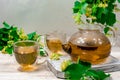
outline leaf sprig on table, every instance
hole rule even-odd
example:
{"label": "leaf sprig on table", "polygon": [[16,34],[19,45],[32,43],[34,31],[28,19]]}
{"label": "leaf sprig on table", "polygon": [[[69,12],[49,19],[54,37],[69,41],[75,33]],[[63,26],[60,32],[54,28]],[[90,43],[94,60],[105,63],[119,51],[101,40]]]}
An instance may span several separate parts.
{"label": "leaf sprig on table", "polygon": [[[13,50],[13,43],[17,41],[28,40],[32,40],[40,42],[41,35],[37,34],[36,32],[32,32],[28,34],[26,34],[24,30],[21,28],[19,29],[18,27],[11,25],[7,24],[9,23],[3,22],[3,26],[4,27],[0,28],[0,50],[3,54],[4,53],[12,54]],[[40,45],[41,46],[40,49],[41,50],[40,54],[44,55],[45,53],[42,46]]]}
{"label": "leaf sprig on table", "polygon": [[78,63],[73,63],[69,60],[65,61],[64,60],[62,64],[61,65],[62,71],[65,72],[66,80],[105,80],[110,77],[110,74],[107,74],[103,71],[99,70],[95,70],[91,68],[91,64],[87,62],[85,62],[78,60]]}

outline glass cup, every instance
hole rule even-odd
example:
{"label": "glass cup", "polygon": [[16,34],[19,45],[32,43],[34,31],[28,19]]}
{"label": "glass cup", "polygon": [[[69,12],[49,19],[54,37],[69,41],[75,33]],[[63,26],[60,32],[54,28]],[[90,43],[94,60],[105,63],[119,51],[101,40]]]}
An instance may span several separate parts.
{"label": "glass cup", "polygon": [[39,67],[35,66],[35,62],[36,62],[39,50],[39,46],[37,42],[33,41],[17,41],[19,42],[15,42],[13,46],[14,47],[14,51],[13,49],[15,57],[17,62],[18,62],[19,65],[20,63],[20,67],[17,69],[20,71],[34,71],[38,69],[38,68]]}
{"label": "glass cup", "polygon": [[47,50],[49,53],[50,54],[54,53],[59,54],[65,55],[66,54],[63,49],[62,46],[62,44],[66,43],[66,34],[62,32],[56,31],[52,31],[54,32],[48,33],[46,35],[45,40],[46,44],[45,42],[47,49]]}

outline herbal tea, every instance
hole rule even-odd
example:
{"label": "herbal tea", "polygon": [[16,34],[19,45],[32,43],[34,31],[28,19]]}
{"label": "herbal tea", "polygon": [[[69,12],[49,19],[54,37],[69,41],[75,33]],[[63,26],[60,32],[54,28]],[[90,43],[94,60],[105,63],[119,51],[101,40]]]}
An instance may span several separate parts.
{"label": "herbal tea", "polygon": [[39,47],[38,43],[34,41],[19,41],[15,43],[14,46],[14,52],[16,60],[21,66],[18,68],[18,70],[23,71],[32,71],[37,70],[37,67],[34,65],[33,65],[36,61],[38,53]]}
{"label": "herbal tea", "polygon": [[76,62],[78,59],[79,57],[80,59],[80,60],[92,63],[93,64],[97,64],[105,61],[108,56],[109,56],[110,52],[111,45],[108,43],[102,45],[96,46],[78,46],[69,42],[69,44],[68,42],[69,48],[67,52],[70,54],[72,60]]}
{"label": "herbal tea", "polygon": [[63,51],[62,47],[62,43],[59,39],[55,38],[50,38],[46,40],[47,46],[50,51],[54,53],[59,53]]}
{"label": "herbal tea", "polygon": [[22,49],[24,48],[19,48],[15,51],[15,55],[17,62],[21,65],[30,65],[34,63],[36,61],[37,57],[37,50],[34,50],[36,49],[29,47],[31,48],[27,47],[26,48]]}

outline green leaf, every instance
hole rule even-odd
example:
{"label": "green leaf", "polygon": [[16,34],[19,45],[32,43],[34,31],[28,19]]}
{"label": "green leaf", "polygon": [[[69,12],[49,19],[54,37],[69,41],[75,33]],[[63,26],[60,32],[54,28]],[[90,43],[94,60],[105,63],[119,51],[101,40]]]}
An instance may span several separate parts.
{"label": "green leaf", "polygon": [[7,47],[5,51],[9,54],[12,54],[13,50],[13,47]]}
{"label": "green leaf", "polygon": [[97,11],[97,22],[103,24],[107,23],[106,24],[106,25],[113,26],[113,25],[116,21],[116,17],[115,14],[108,11],[107,8],[98,8]]}
{"label": "green leaf", "polygon": [[64,70],[65,74],[66,78],[67,76],[67,80],[103,80],[110,76],[110,75],[105,73],[102,71],[94,70],[91,68],[91,64],[87,62],[84,62],[79,60],[78,63],[73,63],[67,66],[68,67]]}
{"label": "green leaf", "polygon": [[110,77],[110,74],[105,74],[103,71],[99,70],[94,70],[90,69],[92,70],[88,70],[85,75],[87,76],[91,76],[95,78],[95,80],[103,80],[107,78],[108,77]]}
{"label": "green leaf", "polygon": [[6,38],[3,37],[2,40],[4,41],[8,41],[10,39]]}
{"label": "green leaf", "polygon": [[91,66],[92,65],[88,62],[85,62],[78,60],[78,64],[82,65],[82,66],[87,68],[85,69],[89,69]]}
{"label": "green leaf", "polygon": [[78,12],[82,14],[85,14],[86,10],[86,6],[87,8],[88,4],[84,2],[75,1],[74,4],[73,13],[78,13]]}
{"label": "green leaf", "polygon": [[27,34],[28,38],[28,40],[32,40],[34,37],[35,34],[36,36],[36,32],[32,32],[32,33]]}
{"label": "green leaf", "polygon": [[41,47],[40,48],[40,54],[41,56],[45,56],[45,54],[46,54],[44,49]]}
{"label": "green leaf", "polygon": [[3,24],[6,29],[10,29],[11,27],[9,24],[4,21]]}
{"label": "green leaf", "polygon": [[79,11],[80,11],[81,14],[85,14],[86,12],[86,7],[89,5],[86,3],[81,3],[81,7]]}
{"label": "green leaf", "polygon": [[71,79],[69,80],[80,80],[80,78],[84,76],[84,75],[87,71],[87,69],[88,71],[91,66],[91,64],[86,62],[83,62],[79,60],[79,62],[78,63],[74,63],[68,66],[64,71],[65,71],[65,75],[69,78]]}
{"label": "green leaf", "polygon": [[77,8],[73,8],[73,13],[78,13],[79,9]]}
{"label": "green leaf", "polygon": [[92,4],[94,1],[95,0],[85,0],[87,3]]}
{"label": "green leaf", "polygon": [[79,1],[75,1],[74,3],[74,7],[80,7],[80,3],[81,4]]}
{"label": "green leaf", "polygon": [[92,8],[92,14],[95,14],[97,10],[97,5],[94,4]]}
{"label": "green leaf", "polygon": [[3,48],[4,47],[0,45],[0,52]]}
{"label": "green leaf", "polygon": [[116,21],[116,15],[113,13],[108,13],[108,15],[106,17],[106,24],[110,26],[114,26],[113,25]]}
{"label": "green leaf", "polygon": [[114,8],[114,4],[110,3],[109,3],[107,8],[105,8],[109,11],[107,12],[113,12]]}
{"label": "green leaf", "polygon": [[80,5],[80,2],[78,1],[76,1],[74,2],[73,13],[78,13],[78,12],[80,8],[79,9]]}
{"label": "green leaf", "polygon": [[4,36],[2,35],[4,34],[0,33],[0,39]]}
{"label": "green leaf", "polygon": [[9,34],[13,36],[19,35],[17,33],[17,28],[15,26],[14,28],[12,27],[10,31],[9,29]]}
{"label": "green leaf", "polygon": [[92,70],[93,69],[89,70],[89,72],[92,73],[93,78],[94,76],[96,80],[104,80],[105,78],[110,77],[110,74],[106,74],[104,71],[98,70]]}
{"label": "green leaf", "polygon": [[105,35],[109,30],[110,28],[109,27],[105,27],[104,30]]}
{"label": "green leaf", "polygon": [[[65,69],[65,75],[69,75],[67,77],[71,79],[69,80],[79,80],[81,78],[79,77],[83,77],[82,76],[86,71],[86,69],[83,69],[85,68],[78,64],[74,64],[74,63],[70,65]],[[78,73],[79,73],[79,74],[78,75]]]}
{"label": "green leaf", "polygon": [[120,3],[120,0],[117,1]]}
{"label": "green leaf", "polygon": [[[98,19],[98,22],[102,24],[105,24],[106,20],[106,16],[107,15],[103,14],[102,13],[101,18]],[[103,18],[104,18],[104,19],[103,20]]]}
{"label": "green leaf", "polygon": [[109,0],[109,3],[113,3],[117,0]]}
{"label": "green leaf", "polygon": [[104,13],[104,8],[97,8],[96,16],[98,19],[102,18],[102,14]]}
{"label": "green leaf", "polygon": [[91,76],[95,78],[96,80],[100,80],[100,76],[96,74],[96,71],[94,70],[88,70],[85,74],[85,76]]}

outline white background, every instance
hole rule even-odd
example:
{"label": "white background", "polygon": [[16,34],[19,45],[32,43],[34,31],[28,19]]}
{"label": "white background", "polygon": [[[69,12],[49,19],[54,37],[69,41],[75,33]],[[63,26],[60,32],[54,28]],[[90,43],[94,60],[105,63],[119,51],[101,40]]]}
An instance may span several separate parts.
{"label": "white background", "polygon": [[73,32],[74,29],[75,31],[75,26],[72,13],[72,9],[74,0],[0,0],[0,27],[3,27],[2,22],[5,21],[11,25],[16,25],[14,26],[22,27],[28,33],[32,31],[36,31],[41,34],[44,34],[51,31],[56,30],[71,32]]}

